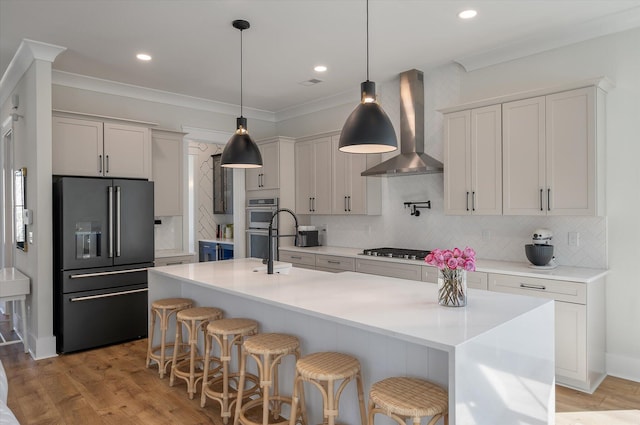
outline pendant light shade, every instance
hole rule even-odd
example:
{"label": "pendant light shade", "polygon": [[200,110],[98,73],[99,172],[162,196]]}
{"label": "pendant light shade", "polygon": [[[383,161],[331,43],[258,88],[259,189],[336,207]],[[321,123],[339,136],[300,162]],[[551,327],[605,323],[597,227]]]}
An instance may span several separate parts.
{"label": "pendant light shade", "polygon": [[236,130],[225,146],[221,156],[221,166],[231,168],[255,168],[262,167],[263,163],[262,157],[259,149],[257,145],[251,138],[247,129],[247,120],[242,114],[243,103],[242,94],[242,70],[243,66],[242,53],[242,31],[250,28],[249,22],[244,20],[234,20],[232,23],[233,27],[240,30],[241,34],[241,73],[240,71],[241,83],[240,90],[241,94],[240,103],[241,109],[241,113],[237,120]]}
{"label": "pendant light shade", "polygon": [[367,80],[361,83],[361,101],[347,119],[342,129],[339,142],[339,151],[351,153],[382,153],[397,150],[397,136],[389,118],[377,101],[375,90],[375,83],[369,80],[369,61],[368,0],[367,1],[367,56]]}

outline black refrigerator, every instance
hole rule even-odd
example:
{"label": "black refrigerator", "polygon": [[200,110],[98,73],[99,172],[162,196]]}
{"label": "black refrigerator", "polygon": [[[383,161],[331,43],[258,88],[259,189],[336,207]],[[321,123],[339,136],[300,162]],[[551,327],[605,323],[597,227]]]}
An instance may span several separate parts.
{"label": "black refrigerator", "polygon": [[148,327],[147,267],[153,267],[154,255],[154,195],[153,182],[141,180],[70,177],[55,177],[53,185],[54,271],[54,330],[58,353],[67,353],[147,337]]}

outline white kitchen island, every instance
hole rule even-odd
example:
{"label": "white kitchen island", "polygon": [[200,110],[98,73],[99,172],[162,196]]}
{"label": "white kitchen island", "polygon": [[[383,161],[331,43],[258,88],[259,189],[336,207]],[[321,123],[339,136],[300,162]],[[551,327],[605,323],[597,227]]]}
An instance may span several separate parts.
{"label": "white kitchen island", "polygon": [[[389,376],[399,375],[423,377],[448,388],[450,424],[553,424],[555,411],[554,370],[554,301],[469,289],[468,306],[461,308],[442,307],[437,304],[436,285],[426,283],[350,272],[335,274],[292,267],[288,274],[267,275],[265,271],[253,272],[263,264],[255,258],[178,265],[149,269],[149,302],[160,298],[180,296],[194,299],[197,306],[215,306],[223,309],[227,317],[249,317],[259,321],[261,331],[289,333],[299,337],[303,356],[312,352],[333,350],[353,354],[361,360],[366,391],[373,382]],[[354,388],[346,388],[341,405],[341,423],[359,423],[358,412]],[[308,398],[311,423],[320,421],[319,396],[310,389]],[[286,359],[282,366],[284,391],[290,392],[293,375],[293,360]],[[387,423],[380,417],[379,424]]]}

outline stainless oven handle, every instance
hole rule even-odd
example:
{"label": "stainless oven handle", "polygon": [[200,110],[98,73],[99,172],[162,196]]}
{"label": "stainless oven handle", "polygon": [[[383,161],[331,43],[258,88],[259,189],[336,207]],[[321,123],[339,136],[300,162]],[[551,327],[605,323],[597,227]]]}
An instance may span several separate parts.
{"label": "stainless oven handle", "polygon": [[71,274],[70,279],[88,278],[91,277],[105,276],[121,274],[132,273],[136,272],[147,271],[149,268],[139,268],[135,269],[130,269],[118,271],[102,272],[82,274],[72,275]]}
{"label": "stainless oven handle", "polygon": [[141,289],[131,290],[97,295],[72,298],[69,300],[72,302],[86,301],[89,300],[105,298],[126,295],[136,293],[144,292],[148,292],[148,288]]}

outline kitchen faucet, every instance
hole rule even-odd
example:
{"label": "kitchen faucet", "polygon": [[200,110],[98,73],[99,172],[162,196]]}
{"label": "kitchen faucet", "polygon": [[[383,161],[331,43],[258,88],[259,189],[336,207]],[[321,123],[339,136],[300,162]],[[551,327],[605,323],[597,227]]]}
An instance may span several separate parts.
{"label": "kitchen faucet", "polygon": [[[294,246],[297,246],[298,225],[298,221],[297,217],[294,212],[286,208],[282,208],[275,211],[271,218],[268,228],[268,247],[267,270],[267,274],[273,274],[273,256],[274,256],[272,243],[273,233],[273,222],[280,212],[287,212],[293,216],[295,223]],[[278,234],[276,237],[280,237]]]}

